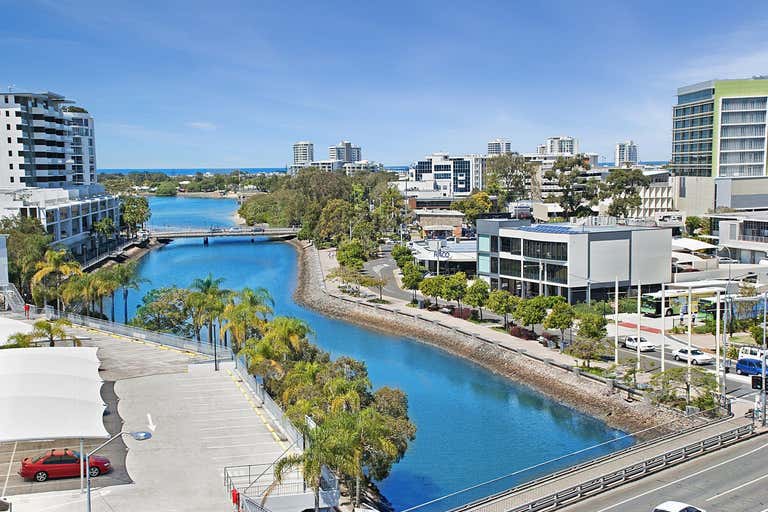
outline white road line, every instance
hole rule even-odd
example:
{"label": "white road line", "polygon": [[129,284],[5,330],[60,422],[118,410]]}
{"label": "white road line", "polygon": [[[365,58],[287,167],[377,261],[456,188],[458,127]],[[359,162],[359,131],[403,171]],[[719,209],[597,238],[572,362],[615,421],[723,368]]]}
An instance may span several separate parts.
{"label": "white road line", "polygon": [[241,407],[230,409],[190,409],[189,412],[196,413],[206,412],[217,413],[243,412],[251,409],[247,404],[243,404]]}
{"label": "white road line", "polygon": [[214,441],[218,440],[225,441],[228,439],[242,439],[248,436],[264,436],[272,438],[272,433],[265,431],[263,432],[254,432],[246,434],[219,435],[200,436],[198,439],[203,442],[208,441]]}
{"label": "white road line", "polygon": [[707,468],[655,488],[632,497],[613,504],[605,508],[599,510],[598,512],[604,512],[642,497],[673,485],[699,475],[754,453],[768,447],[768,443],[766,443],[757,448],[738,456],[732,458]]}
{"label": "white road line", "polygon": [[214,450],[232,448],[239,448],[256,447],[266,445],[274,445],[278,442],[271,440],[269,441],[265,441],[255,442],[244,444],[229,444],[223,445],[203,446],[204,449],[210,450]]}
{"label": "white road line", "polygon": [[250,423],[246,425],[245,424],[241,425],[234,425],[211,427],[199,428],[198,431],[207,431],[226,430],[230,430],[240,428],[258,428],[263,426],[254,419],[254,422]]}
{"label": "white road line", "polygon": [[705,500],[708,502],[716,499],[747,486],[757,482],[766,478],[768,478],[768,473],[762,476],[752,480],[733,488],[723,492],[717,494]]}
{"label": "white road line", "polygon": [[0,494],[0,496],[5,496],[5,492],[7,488],[16,452],[18,442],[14,442],[14,447],[10,459],[9,466],[2,491]]}

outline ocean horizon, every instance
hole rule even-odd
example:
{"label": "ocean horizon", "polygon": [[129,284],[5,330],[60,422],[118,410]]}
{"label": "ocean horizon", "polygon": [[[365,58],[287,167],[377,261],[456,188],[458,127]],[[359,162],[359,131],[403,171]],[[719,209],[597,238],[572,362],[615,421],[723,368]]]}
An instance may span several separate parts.
{"label": "ocean horizon", "polygon": [[[194,175],[198,173],[225,174],[229,174],[238,170],[244,173],[251,174],[278,173],[286,173],[288,169],[284,167],[280,168],[268,167],[262,168],[236,167],[234,168],[106,168],[97,170],[97,174],[130,174],[153,173],[163,173],[170,176],[187,176]],[[396,166],[385,166],[386,170],[394,172],[407,170],[408,166]]]}

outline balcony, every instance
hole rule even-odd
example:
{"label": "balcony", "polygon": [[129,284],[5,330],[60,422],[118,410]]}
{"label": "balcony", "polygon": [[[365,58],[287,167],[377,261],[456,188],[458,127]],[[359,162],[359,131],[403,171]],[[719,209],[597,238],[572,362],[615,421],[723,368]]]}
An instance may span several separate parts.
{"label": "balcony", "polygon": [[768,244],[768,236],[763,236],[743,235],[738,235],[737,240],[741,241],[750,242],[763,243]]}

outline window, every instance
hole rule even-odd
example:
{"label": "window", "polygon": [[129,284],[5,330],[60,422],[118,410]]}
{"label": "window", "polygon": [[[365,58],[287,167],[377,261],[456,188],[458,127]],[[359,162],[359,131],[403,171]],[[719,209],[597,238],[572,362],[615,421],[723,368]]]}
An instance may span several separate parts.
{"label": "window", "polygon": [[530,240],[524,240],[524,256],[533,258],[554,260],[563,261],[567,261],[568,257],[567,252],[567,244],[563,242],[553,242]]}
{"label": "window", "polygon": [[562,284],[567,284],[567,267],[562,265],[550,264],[546,264],[546,281]]}
{"label": "window", "polygon": [[494,274],[499,272],[499,258],[493,257],[491,259],[491,273],[495,273]]}
{"label": "window", "polygon": [[483,273],[490,273],[490,257],[487,255],[478,255],[478,272]]}
{"label": "window", "polygon": [[490,235],[478,235],[478,252],[490,252]]}
{"label": "window", "polygon": [[50,456],[42,463],[46,465],[53,464],[59,464],[61,460],[62,456]]}
{"label": "window", "polygon": [[490,243],[491,245],[491,251],[493,252],[497,252],[498,250],[498,243],[499,237],[495,235],[493,235],[492,234]]}
{"label": "window", "polygon": [[501,237],[501,246],[500,251],[513,253],[516,254],[520,254],[520,238]]}
{"label": "window", "polygon": [[515,260],[502,258],[500,261],[500,274],[517,277],[519,277],[521,272],[521,263],[519,260]]}

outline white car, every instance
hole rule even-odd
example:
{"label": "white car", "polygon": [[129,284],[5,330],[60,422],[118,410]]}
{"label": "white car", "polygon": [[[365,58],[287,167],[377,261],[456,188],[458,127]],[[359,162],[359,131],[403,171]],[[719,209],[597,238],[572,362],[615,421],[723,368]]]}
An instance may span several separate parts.
{"label": "white car", "polygon": [[681,348],[673,352],[673,358],[677,361],[686,361],[690,358],[692,365],[697,365],[712,364],[714,361],[714,357],[705,353],[698,349],[691,349],[690,355],[687,348]]}
{"label": "white car", "polygon": [[655,507],[652,512],[706,512],[705,510],[697,507],[680,502],[672,501],[667,501]]}
{"label": "white car", "polygon": [[[637,350],[638,348],[638,340],[637,336],[628,336],[620,341],[620,345],[628,349]],[[655,351],[655,345],[643,337],[639,337],[639,348],[640,352],[648,352]]]}

